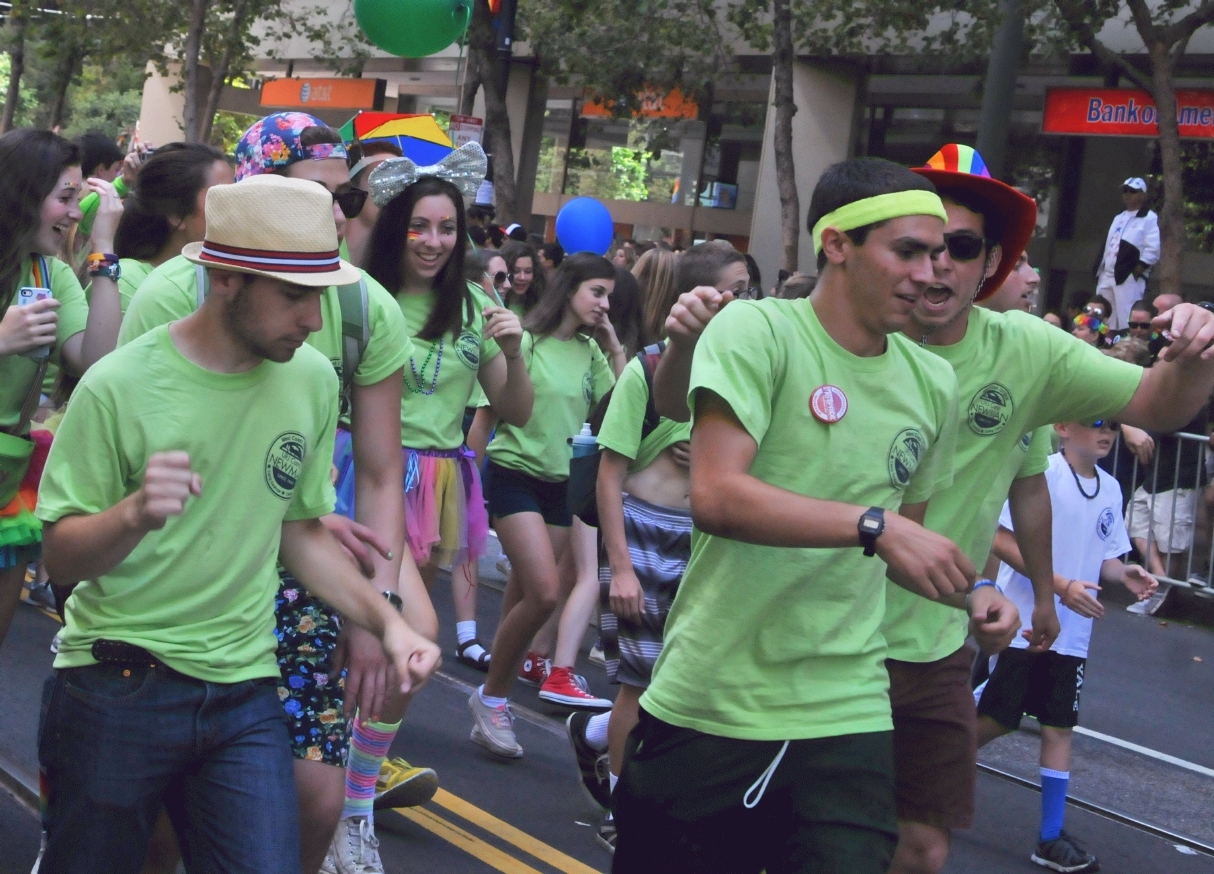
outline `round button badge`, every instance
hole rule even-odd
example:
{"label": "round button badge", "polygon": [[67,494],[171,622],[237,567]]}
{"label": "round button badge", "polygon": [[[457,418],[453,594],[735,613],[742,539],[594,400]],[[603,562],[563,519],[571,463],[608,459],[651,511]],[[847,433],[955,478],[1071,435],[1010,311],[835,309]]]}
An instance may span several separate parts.
{"label": "round button badge", "polygon": [[811,394],[810,405],[811,411],[816,419],[826,424],[832,424],[838,422],[846,415],[848,408],[848,399],[842,390],[835,386],[827,384],[819,387]]}

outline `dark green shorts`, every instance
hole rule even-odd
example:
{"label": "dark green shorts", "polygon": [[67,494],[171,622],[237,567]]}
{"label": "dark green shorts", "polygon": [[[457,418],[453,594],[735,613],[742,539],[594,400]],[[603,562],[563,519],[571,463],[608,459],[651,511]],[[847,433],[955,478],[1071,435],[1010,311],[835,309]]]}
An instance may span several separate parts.
{"label": "dark green shorts", "polygon": [[613,797],[618,837],[612,872],[686,872],[732,874],[810,872],[817,874],[884,874],[889,868],[898,837],[894,797],[892,731],[784,742],[728,739],[666,724],[642,710],[640,722],[628,738],[621,777]]}

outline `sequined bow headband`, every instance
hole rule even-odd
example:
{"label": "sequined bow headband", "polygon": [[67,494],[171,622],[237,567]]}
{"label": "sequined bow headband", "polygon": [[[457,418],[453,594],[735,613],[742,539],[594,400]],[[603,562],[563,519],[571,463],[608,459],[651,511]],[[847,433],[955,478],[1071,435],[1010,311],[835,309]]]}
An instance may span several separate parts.
{"label": "sequined bow headband", "polygon": [[452,183],[466,197],[474,197],[488,171],[488,160],[481,146],[474,142],[469,142],[450,153],[437,164],[419,167],[408,157],[391,158],[380,163],[371,173],[367,182],[373,202],[381,208],[408,187],[423,177],[433,176]]}

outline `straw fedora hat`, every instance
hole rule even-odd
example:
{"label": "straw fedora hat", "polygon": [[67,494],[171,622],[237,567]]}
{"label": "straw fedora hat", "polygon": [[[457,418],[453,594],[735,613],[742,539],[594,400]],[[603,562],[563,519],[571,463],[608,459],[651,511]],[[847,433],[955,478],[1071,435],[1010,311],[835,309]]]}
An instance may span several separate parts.
{"label": "straw fedora hat", "polygon": [[297,285],[316,287],[350,284],[361,280],[361,273],[339,257],[332,194],[315,182],[268,174],[251,177],[238,183],[214,186],[208,190],[206,200],[206,236],[203,242],[186,244],[181,254],[195,264],[274,278]]}

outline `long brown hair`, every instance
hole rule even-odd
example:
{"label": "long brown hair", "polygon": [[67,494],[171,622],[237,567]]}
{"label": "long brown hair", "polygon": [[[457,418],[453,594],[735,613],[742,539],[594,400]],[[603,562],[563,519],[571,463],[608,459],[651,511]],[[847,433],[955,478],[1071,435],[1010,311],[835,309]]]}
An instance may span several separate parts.
{"label": "long brown hair", "polygon": [[568,302],[577,291],[583,282],[594,279],[616,280],[616,267],[604,257],[586,252],[580,252],[566,257],[553,275],[544,295],[523,319],[523,328],[530,332],[538,339],[548,335],[557,329],[563,319]]}
{"label": "long brown hair", "polygon": [[0,137],[0,317],[14,297],[23,270],[33,251],[33,241],[39,230],[42,204],[53,191],[64,170],[80,164],[80,148],[74,143],[49,131],[27,128],[9,132]]}
{"label": "long brown hair", "polygon": [[665,338],[665,321],[678,296],[676,292],[676,271],[679,255],[672,251],[655,248],[641,255],[632,270],[642,290],[644,344],[649,345]]}

